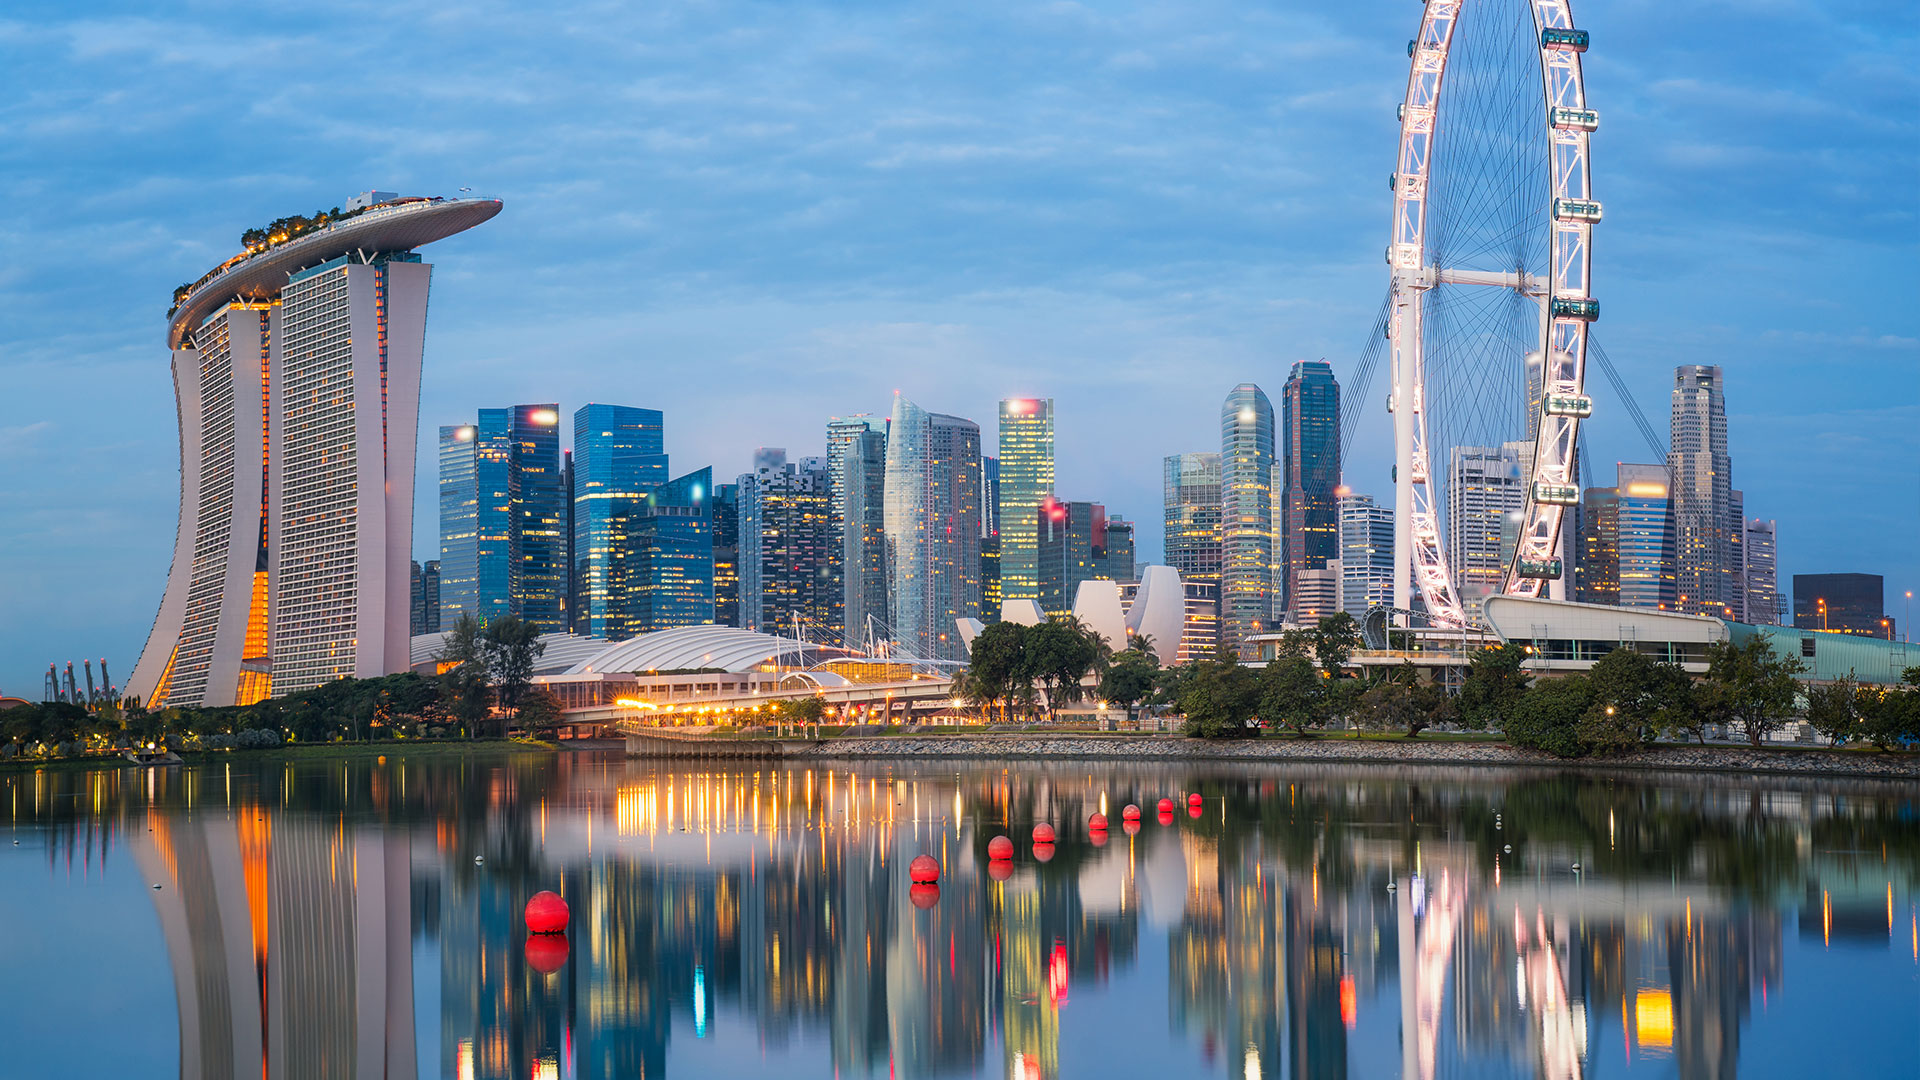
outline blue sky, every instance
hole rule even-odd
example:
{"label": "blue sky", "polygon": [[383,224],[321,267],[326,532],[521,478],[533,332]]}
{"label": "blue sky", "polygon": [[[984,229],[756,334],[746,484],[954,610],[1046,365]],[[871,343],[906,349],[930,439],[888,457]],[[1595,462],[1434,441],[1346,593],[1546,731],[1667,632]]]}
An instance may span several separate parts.
{"label": "blue sky", "polygon": [[[72,4],[15,0],[0,25],[0,606],[0,690],[34,692],[47,660],[106,656],[123,679],[142,645],[162,589],[178,505],[176,422],[162,332],[169,291],[234,252],[241,229],[369,189],[450,194],[463,185],[506,200],[493,223],[435,246],[422,430],[517,401],[610,401],[665,409],[674,467],[740,472],[760,444],[817,452],[828,415],[885,411],[896,388],[928,407],[987,420],[1002,395],[1056,397],[1060,491],[1143,521],[1143,552],[1158,554],[1159,458],[1216,446],[1219,398],[1243,379],[1277,392],[1292,361],[1325,357],[1347,378],[1381,298],[1397,103],[1419,5],[1380,3],[757,3],[360,5]],[[1920,311],[1913,276],[1920,194],[1920,27],[1911,2],[1583,3],[1589,99],[1606,120],[1595,144],[1596,193],[1607,204],[1594,269],[1605,345],[1662,435],[1673,364],[1725,365],[1735,474],[1750,514],[1779,518],[1783,572],[1883,572],[1892,598],[1920,581]],[[1390,440],[1377,384],[1345,475],[1355,490],[1386,495]],[[1602,383],[1589,443],[1598,462],[1647,459],[1648,451]],[[422,515],[415,548],[432,553],[435,526]],[[432,491],[431,446],[422,445],[422,491]]]}

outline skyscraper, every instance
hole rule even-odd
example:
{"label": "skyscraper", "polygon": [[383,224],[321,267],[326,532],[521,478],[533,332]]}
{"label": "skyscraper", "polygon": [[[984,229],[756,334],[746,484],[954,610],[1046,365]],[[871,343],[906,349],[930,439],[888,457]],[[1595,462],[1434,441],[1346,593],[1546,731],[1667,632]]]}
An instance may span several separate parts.
{"label": "skyscraper", "polygon": [[630,507],[626,528],[628,536],[623,585],[631,633],[645,633],[715,622],[712,487],[710,466],[662,483]]}
{"label": "skyscraper", "polygon": [[1040,607],[1047,616],[1071,616],[1081,582],[1091,580],[1134,581],[1132,524],[1117,517],[1108,517],[1103,504],[1076,501],[1065,502],[1049,497],[1038,510],[1036,525],[1039,548]]}
{"label": "skyscraper", "polygon": [[1793,626],[1798,629],[1821,630],[1895,639],[1896,629],[1884,612],[1884,579],[1882,575],[1857,573],[1827,573],[1793,575]]}
{"label": "skyscraper", "polygon": [[859,433],[846,448],[844,463],[845,504],[840,536],[843,606],[846,642],[855,647],[865,647],[871,619],[887,621],[887,572],[884,506],[887,438],[884,429],[872,428]]}
{"label": "skyscraper", "polygon": [[713,574],[715,605],[714,622],[719,626],[739,627],[739,523],[738,486],[734,484],[719,484],[714,487],[712,503],[712,528],[714,540],[714,567]]}
{"label": "skyscraper", "polygon": [[1670,449],[1667,462],[1671,477],[1675,525],[1675,563],[1679,611],[1723,617],[1738,601],[1739,573],[1735,532],[1745,524],[1735,517],[1722,370],[1716,365],[1683,365],[1676,368],[1671,401]]}
{"label": "skyscraper", "polygon": [[1747,622],[1765,625],[1778,625],[1784,615],[1777,580],[1777,536],[1775,520],[1754,518],[1745,523],[1745,555]]}
{"label": "skyscraper", "polygon": [[1478,619],[1484,599],[1500,589],[1511,546],[1517,539],[1517,517],[1526,503],[1526,473],[1531,457],[1531,445],[1524,442],[1509,442],[1500,447],[1457,446],[1450,449],[1446,490],[1447,509],[1446,534],[1449,564],[1455,576],[1454,584],[1466,615]]}
{"label": "skyscraper", "polygon": [[1191,453],[1168,456],[1163,461],[1164,550],[1167,564],[1178,570],[1183,581],[1219,584],[1222,558],[1221,514],[1222,510],[1222,458],[1218,453]]}
{"label": "skyscraper", "polygon": [[[827,465],[829,478],[830,528],[834,537],[843,539],[850,493],[847,480],[848,458],[862,438],[871,433],[879,433],[883,452],[885,421],[866,414],[848,417],[832,417],[827,424]],[[837,540],[828,554],[833,582],[832,612],[828,624],[835,633],[841,632],[847,621],[845,616],[846,592],[844,566],[847,554],[841,541]]]}
{"label": "skyscraper", "polygon": [[439,632],[441,628],[439,608],[440,574],[440,560],[429,560],[423,564],[415,560],[412,567],[411,636],[417,636]]}
{"label": "skyscraper", "polygon": [[1346,612],[1358,620],[1373,606],[1392,606],[1394,524],[1392,508],[1377,505],[1368,495],[1347,495],[1340,500],[1340,541],[1339,560],[1341,571],[1339,610]]}
{"label": "skyscraper", "polygon": [[[889,618],[898,645],[910,656],[963,660],[965,652],[957,633],[956,619],[980,617],[980,446],[978,426],[968,419],[927,412],[900,395],[896,397],[888,435],[884,519],[887,564],[890,577]],[[1002,512],[1011,513],[1005,494],[1003,473]]]}
{"label": "skyscraper", "polygon": [[1675,575],[1675,520],[1669,471],[1663,466],[1621,463],[1617,471],[1616,533],[1612,539],[1617,556],[1618,605],[1624,607],[1675,610],[1677,594]]}
{"label": "skyscraper", "polygon": [[542,632],[560,632],[567,628],[568,582],[565,491],[560,466],[557,405],[545,404],[479,410],[477,423],[440,428],[440,516],[442,565],[451,569],[443,594],[441,620],[449,625],[465,613],[488,621],[511,615],[525,619]]}
{"label": "skyscraper", "polygon": [[1583,492],[1577,540],[1573,595],[1576,602],[1617,607],[1621,601],[1621,584],[1619,576],[1619,492],[1617,488],[1590,487]]}
{"label": "skyscraper", "polygon": [[1054,404],[1052,399],[1010,399],[1000,401],[998,447],[1000,534],[1000,589],[1004,599],[1032,599],[1037,597],[1037,534],[1039,505],[1055,490],[1054,440]]}
{"label": "skyscraper", "polygon": [[1340,484],[1339,387],[1326,361],[1296,362],[1283,391],[1282,424],[1282,482],[1278,530],[1284,578],[1278,592],[1298,617],[1309,606],[1324,613],[1333,610],[1323,596],[1315,595],[1311,606],[1295,599],[1296,583],[1300,572],[1325,570],[1328,561],[1340,558],[1339,508],[1336,490]]}
{"label": "skyscraper", "polygon": [[345,213],[300,220],[273,236],[248,232],[247,249],[176,293],[167,328],[181,428],[181,501],[174,560],[153,629],[127,688],[150,707],[232,705],[313,687],[342,676],[373,677],[409,666],[410,582],[415,444],[430,269],[412,249],[485,222],[501,210],[496,199],[361,199]]}
{"label": "skyscraper", "polygon": [[981,570],[983,619],[988,622],[996,621],[1002,605],[1003,595],[1001,585],[1000,546],[999,459],[993,456],[982,456],[982,487]]}
{"label": "skyscraper", "polygon": [[[668,457],[664,450],[663,417],[657,410],[593,403],[576,410],[574,421],[574,508],[573,629],[576,634],[619,640],[662,627],[649,596],[665,582],[658,575],[665,566],[651,561],[644,547],[656,526],[642,524],[653,512],[648,496],[669,483]],[[691,503],[697,481],[692,475],[673,482],[685,486],[663,494],[669,506],[675,498]],[[704,513],[712,514],[704,502],[710,493],[704,486],[698,496]],[[711,524],[705,530],[711,560]]]}
{"label": "skyscraper", "polygon": [[1221,410],[1222,442],[1221,465],[1222,504],[1221,629],[1223,646],[1242,652],[1244,639],[1270,629],[1278,606],[1275,577],[1276,553],[1272,488],[1276,471],[1273,409],[1263,390],[1252,384],[1240,384],[1227,395]]}
{"label": "skyscraper", "polygon": [[828,459],[812,457],[789,463],[783,449],[763,448],[756,455],[756,470],[737,479],[740,522],[740,615],[742,628],[773,632],[791,628],[796,614],[810,633],[838,634],[831,621],[841,606],[840,584],[832,568],[843,539],[832,523]]}

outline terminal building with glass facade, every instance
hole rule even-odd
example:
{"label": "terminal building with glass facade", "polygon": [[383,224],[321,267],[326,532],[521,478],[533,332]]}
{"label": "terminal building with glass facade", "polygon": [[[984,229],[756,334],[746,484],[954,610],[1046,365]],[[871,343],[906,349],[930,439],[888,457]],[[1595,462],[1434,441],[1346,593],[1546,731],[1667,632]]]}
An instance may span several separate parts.
{"label": "terminal building with glass facade", "polygon": [[344,677],[371,677],[409,669],[415,445],[430,268],[413,250],[482,223],[500,212],[499,200],[386,197],[356,199],[348,211],[279,223],[280,232],[248,231],[245,250],[176,292],[167,331],[180,424],[181,493],[174,557],[157,617],[127,689],[150,707],[243,705]]}

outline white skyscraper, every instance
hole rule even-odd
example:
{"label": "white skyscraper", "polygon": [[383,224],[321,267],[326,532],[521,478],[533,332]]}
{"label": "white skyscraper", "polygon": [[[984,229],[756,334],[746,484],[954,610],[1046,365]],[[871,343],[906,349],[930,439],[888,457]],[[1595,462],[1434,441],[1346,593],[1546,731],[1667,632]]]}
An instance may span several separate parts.
{"label": "white skyscraper", "polygon": [[1376,505],[1370,495],[1347,495],[1340,501],[1340,556],[1341,578],[1340,609],[1359,620],[1371,606],[1390,606],[1392,601],[1394,536],[1393,508]]}
{"label": "white skyscraper", "polygon": [[250,230],[246,250],[176,293],[168,331],[181,427],[181,502],[174,560],[154,627],[128,686],[147,706],[244,704],[344,677],[368,677],[408,670],[414,464],[430,268],[411,250],[484,222],[501,210],[495,199],[364,198],[346,213],[298,222],[273,235]]}
{"label": "white skyscraper", "polygon": [[1528,464],[1533,450],[1528,442],[1516,441],[1497,447],[1459,446],[1452,448],[1448,462],[1446,535],[1448,560],[1463,609],[1470,618],[1479,619],[1483,599],[1500,589],[1508,556],[1517,537],[1518,517],[1525,505]]}

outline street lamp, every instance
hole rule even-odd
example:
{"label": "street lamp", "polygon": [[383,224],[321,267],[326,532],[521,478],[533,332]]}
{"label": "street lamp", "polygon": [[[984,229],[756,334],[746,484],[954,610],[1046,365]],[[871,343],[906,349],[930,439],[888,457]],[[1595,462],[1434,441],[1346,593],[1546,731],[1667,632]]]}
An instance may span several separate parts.
{"label": "street lamp", "polygon": [[1818,612],[1821,618],[1823,632],[1828,630],[1826,601],[1822,598],[1818,598],[1816,601]]}

